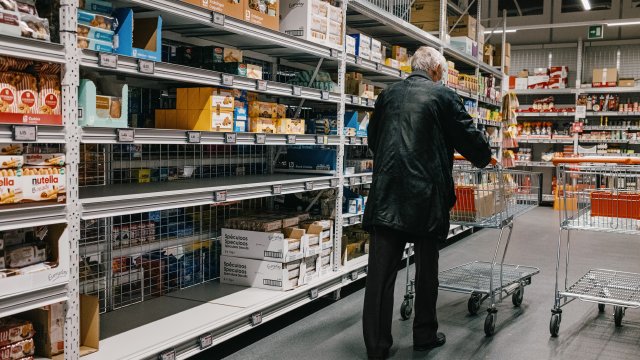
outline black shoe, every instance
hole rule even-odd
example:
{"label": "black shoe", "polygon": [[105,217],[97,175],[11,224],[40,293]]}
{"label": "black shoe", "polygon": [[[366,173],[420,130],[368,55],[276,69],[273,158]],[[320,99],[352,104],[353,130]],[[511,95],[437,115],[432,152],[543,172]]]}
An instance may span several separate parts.
{"label": "black shoe", "polygon": [[385,360],[389,358],[389,351],[388,349],[383,352],[383,355],[379,356],[376,356],[368,355],[368,360]]}
{"label": "black shoe", "polygon": [[446,337],[444,333],[438,332],[436,336],[436,340],[434,342],[425,344],[414,344],[413,348],[415,352],[416,351],[427,351],[441,346],[445,344],[446,342]]}

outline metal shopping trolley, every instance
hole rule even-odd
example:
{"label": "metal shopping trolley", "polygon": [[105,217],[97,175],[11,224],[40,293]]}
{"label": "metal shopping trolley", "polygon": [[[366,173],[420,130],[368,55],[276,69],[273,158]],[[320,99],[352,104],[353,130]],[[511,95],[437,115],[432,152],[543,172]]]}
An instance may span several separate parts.
{"label": "metal shopping trolley", "polygon": [[[640,274],[601,269],[591,269],[574,283],[569,286],[568,273],[570,254],[570,232],[576,230],[581,230],[633,235],[640,235],[640,158],[620,157],[588,157],[582,158],[553,159],[559,165],[557,169],[560,218],[560,230],[558,241],[555,288],[555,300],[550,322],[550,334],[557,337],[562,317],[562,307],[576,299],[589,302],[597,303],[600,312],[604,312],[606,305],[613,305],[615,325],[621,326],[626,309],[640,307]],[[566,248],[564,289],[559,289],[560,260],[563,236],[566,230]]]}
{"label": "metal shopping trolley", "polygon": [[[494,334],[497,316],[496,304],[511,295],[513,305],[518,306],[523,302],[524,287],[530,284],[533,276],[539,273],[539,268],[504,263],[513,228],[514,218],[538,206],[540,201],[539,173],[498,168],[477,169],[469,165],[455,163],[453,172],[457,201],[450,215],[452,224],[478,228],[491,228],[500,230],[492,262],[475,261],[439,272],[439,288],[443,290],[469,294],[468,310],[471,315],[477,314],[484,300],[490,299],[491,303],[485,320],[484,331],[488,337]],[[401,317],[406,320],[410,317],[413,309],[414,281],[409,278],[409,266],[407,266],[407,280],[405,298],[401,307]],[[500,261],[497,260],[505,228],[509,229]],[[407,265],[412,249],[407,248]]]}

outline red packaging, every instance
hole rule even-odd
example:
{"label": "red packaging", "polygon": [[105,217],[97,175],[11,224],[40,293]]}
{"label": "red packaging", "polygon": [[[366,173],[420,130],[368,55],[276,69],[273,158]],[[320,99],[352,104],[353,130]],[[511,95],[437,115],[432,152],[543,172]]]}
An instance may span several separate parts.
{"label": "red packaging", "polygon": [[550,78],[548,82],[547,83],[547,87],[550,89],[563,89],[568,87],[568,82],[566,78]]}
{"label": "red packaging", "polygon": [[569,71],[567,66],[553,66],[549,68],[549,74],[550,78],[560,78],[564,79],[568,78],[568,75]]}
{"label": "red packaging", "polygon": [[0,360],[23,360],[31,358],[34,359],[30,356],[35,354],[35,347],[33,339],[28,339],[9,345],[0,348]]}
{"label": "red packaging", "polygon": [[4,346],[19,342],[23,340],[32,338],[35,333],[32,324],[28,321],[18,319],[10,317],[0,319],[0,346]]}

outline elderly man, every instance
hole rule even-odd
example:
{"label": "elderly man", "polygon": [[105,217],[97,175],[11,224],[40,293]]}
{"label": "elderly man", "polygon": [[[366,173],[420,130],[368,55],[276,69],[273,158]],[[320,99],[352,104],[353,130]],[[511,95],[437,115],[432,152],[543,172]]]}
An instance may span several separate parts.
{"label": "elderly man", "polygon": [[421,47],[415,53],[411,61],[413,72],[408,78],[390,86],[379,95],[369,127],[369,146],[374,155],[373,180],[364,217],[364,226],[371,234],[368,271],[363,314],[363,333],[369,359],[385,359],[393,342],[391,331],[395,281],[406,243],[414,243],[416,272],[415,277],[416,291],[413,341],[414,351],[425,351],[445,344],[445,335],[438,332],[436,305],[438,289],[438,243],[446,239],[449,228],[449,212],[456,200],[452,175],[454,149],[478,167],[485,167],[492,161],[490,146],[483,133],[476,129],[460,98],[455,92],[439,83],[447,69],[446,59],[432,47]]}

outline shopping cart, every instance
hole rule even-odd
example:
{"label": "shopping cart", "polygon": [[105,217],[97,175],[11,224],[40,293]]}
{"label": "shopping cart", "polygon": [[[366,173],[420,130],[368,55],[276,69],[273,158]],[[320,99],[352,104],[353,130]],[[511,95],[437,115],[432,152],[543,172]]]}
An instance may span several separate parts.
{"label": "shopping cart", "polygon": [[[497,316],[496,304],[511,295],[513,305],[518,306],[523,302],[524,287],[530,284],[533,276],[539,273],[539,268],[504,263],[513,228],[514,218],[538,206],[540,198],[539,173],[498,168],[478,169],[466,164],[455,164],[453,172],[457,201],[450,215],[451,223],[474,228],[491,228],[500,230],[492,262],[475,261],[439,272],[439,289],[448,291],[469,294],[468,310],[471,315],[477,314],[485,300],[490,299],[491,303],[483,328],[487,336],[494,335]],[[409,266],[407,266],[407,281],[405,297],[401,307],[401,317],[406,320],[410,317],[413,309],[414,289],[415,282],[409,278]],[[505,228],[509,229],[500,262],[497,260]],[[407,265],[409,265],[409,256],[413,250],[407,248]]]}
{"label": "shopping cart", "polygon": [[[557,165],[560,218],[560,231],[558,241],[555,288],[555,300],[550,322],[550,334],[557,337],[562,317],[562,307],[576,299],[597,304],[600,312],[604,312],[606,305],[613,305],[615,325],[621,326],[626,309],[640,307],[640,274],[601,269],[592,269],[570,286],[568,282],[568,271],[570,259],[570,233],[574,230],[583,230],[632,235],[640,235],[640,159],[627,157],[587,157],[583,158],[558,158],[553,160]],[[564,290],[559,289],[560,256],[564,231],[566,231],[566,248]]]}

